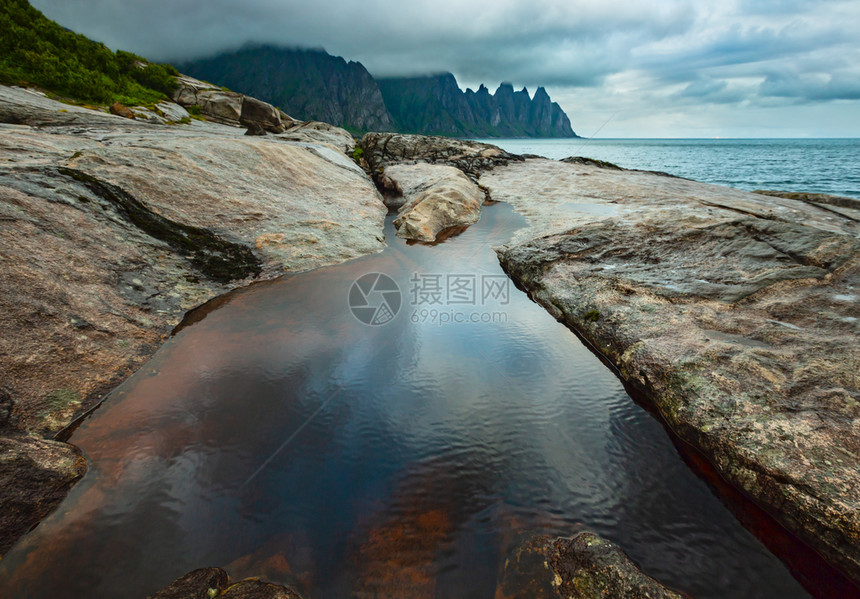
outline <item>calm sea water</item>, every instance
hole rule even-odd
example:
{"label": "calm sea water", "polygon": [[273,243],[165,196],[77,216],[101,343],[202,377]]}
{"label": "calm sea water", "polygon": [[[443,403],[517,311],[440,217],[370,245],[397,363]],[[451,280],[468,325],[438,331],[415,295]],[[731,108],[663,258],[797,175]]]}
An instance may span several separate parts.
{"label": "calm sea water", "polygon": [[[81,427],[70,440],[85,450],[91,470],[60,507],[0,561],[0,597],[143,598],[194,567],[224,565],[235,578],[257,575],[294,586],[307,597],[492,598],[504,564],[518,540],[536,534],[569,535],[587,527],[616,541],[651,574],[700,598],[799,598],[809,596],[785,565],[748,529],[681,457],[660,423],[630,398],[617,378],[565,327],[508,282],[491,247],[507,241],[522,221],[506,204],[485,207],[481,222],[437,247],[410,245],[394,237],[390,217],[385,231],[390,246],[378,255],[245,288],[170,340]],[[366,273],[387,273],[401,288],[399,305],[382,291],[367,289],[373,305],[387,304],[397,315],[388,323],[369,327],[355,318],[347,302]],[[789,546],[780,550],[789,561],[823,572]],[[822,596],[846,597],[845,592],[821,589]],[[485,296],[487,280],[496,286]]]}
{"label": "calm sea water", "polygon": [[748,190],[768,189],[825,193],[860,198],[860,139],[613,139],[535,140],[531,139],[481,140],[497,145],[510,152],[535,154],[554,159],[577,155],[608,161],[626,168],[663,171],[686,178]]}

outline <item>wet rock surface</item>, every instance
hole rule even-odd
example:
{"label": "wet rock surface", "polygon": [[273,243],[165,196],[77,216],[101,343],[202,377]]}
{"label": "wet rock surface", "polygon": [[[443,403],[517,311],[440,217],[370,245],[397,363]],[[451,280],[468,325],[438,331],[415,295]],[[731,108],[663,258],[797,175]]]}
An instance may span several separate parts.
{"label": "wet rock surface", "polygon": [[86,464],[78,449],[65,443],[22,435],[5,436],[0,433],[0,506],[0,555],[5,554],[18,538],[27,532],[53,510],[66,495],[70,488],[86,473]]}
{"label": "wet rock surface", "polygon": [[686,596],[664,586],[643,572],[617,545],[591,532],[582,532],[570,538],[539,537],[522,544],[507,561],[496,595],[496,599],[596,599],[610,597],[620,599],[681,599]]}
{"label": "wet rock surface", "polygon": [[218,597],[229,599],[301,599],[299,595],[294,592],[289,588],[254,579],[250,579],[236,582],[231,582],[227,573],[222,568],[202,568],[191,572],[176,580],[172,584],[153,595],[149,599],[211,599]]}
{"label": "wet rock surface", "polygon": [[[300,143],[276,135],[246,137],[242,129],[195,121],[187,125],[161,125],[62,104],[24,90],[0,86],[0,120],[20,124],[0,126],[0,352],[4,357],[0,380],[0,426],[13,435],[55,436],[147,360],[188,310],[236,286],[354,258],[384,248],[382,229],[386,210],[375,187],[360,168],[330,141],[352,136],[329,127],[307,128]],[[45,504],[62,499],[49,483],[41,503],[37,482],[32,482],[33,513],[46,514]],[[6,518],[0,536],[12,540],[35,523],[6,527],[14,518]],[[34,470],[18,459],[22,477],[40,477],[44,466]],[[58,450],[57,467],[69,457]]]}
{"label": "wet rock surface", "polygon": [[399,205],[399,213],[393,224],[398,228],[397,237],[426,242],[435,242],[440,233],[452,227],[466,227],[478,221],[485,195],[482,190],[458,169],[450,166],[418,163],[413,165],[396,165],[386,168],[384,174],[384,188],[391,192],[386,202],[389,207]]}
{"label": "wet rock surface", "polygon": [[755,500],[781,523],[857,581],[860,577],[860,385],[858,378],[860,318],[860,244],[856,222],[817,205],[638,172],[609,170],[587,165],[531,160],[489,172],[480,179],[495,200],[509,201],[531,224],[518,232],[510,244],[498,250],[500,261],[511,277],[552,314],[572,327],[615,365],[624,381],[653,402],[675,434],[701,451],[726,480]]}

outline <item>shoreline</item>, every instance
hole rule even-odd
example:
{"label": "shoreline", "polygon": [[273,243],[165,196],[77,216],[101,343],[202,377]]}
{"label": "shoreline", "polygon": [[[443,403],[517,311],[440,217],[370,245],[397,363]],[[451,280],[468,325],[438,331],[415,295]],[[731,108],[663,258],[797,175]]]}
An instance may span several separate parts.
{"label": "shoreline", "polygon": [[[158,188],[165,187],[164,181],[147,181],[147,174],[160,173],[161,162],[146,163],[144,153],[152,151],[151,147],[130,145],[131,150],[119,143],[114,146],[83,136],[80,140],[57,129],[53,132],[14,130],[22,135],[15,141],[37,155],[44,149],[36,149],[35,140],[42,144],[54,134],[53,142],[60,141],[59,146],[37,159],[21,166],[11,166],[5,174],[11,173],[15,177],[59,178],[66,189],[88,197],[87,201],[74,206],[74,210],[88,214],[89,206],[97,204],[100,210],[117,210],[116,203],[95,192],[88,182],[75,177],[63,177],[64,170],[73,166],[76,172],[82,172],[105,185],[117,185],[153,213],[170,222],[202,228],[256,253],[261,265],[261,275],[251,278],[244,277],[225,281],[206,279],[206,273],[192,267],[184,255],[172,255],[168,275],[159,274],[152,280],[128,280],[128,291],[118,295],[117,304],[128,306],[143,295],[140,288],[149,293],[180,287],[185,289],[183,296],[167,306],[169,316],[149,324],[136,313],[126,320],[147,333],[145,341],[123,354],[123,360],[113,362],[114,367],[107,369],[111,377],[100,382],[98,388],[69,401],[49,417],[70,421],[56,432],[52,432],[51,425],[39,424],[33,428],[27,427],[27,422],[35,422],[32,415],[22,412],[20,399],[16,399],[18,410],[12,413],[24,418],[24,428],[18,427],[13,437],[29,436],[36,432],[69,438],[75,422],[80,422],[95,410],[107,394],[106,389],[113,389],[133,372],[144,365],[166,339],[198,311],[217,308],[218,303],[235,290],[253,283],[295,272],[342,262],[380,249],[385,243],[378,237],[385,210],[377,187],[356,166],[350,166],[347,156],[333,157],[335,151],[344,152],[329,145],[332,129],[325,130],[326,135],[308,152],[304,145],[314,145],[313,141],[304,141],[300,144],[280,143],[276,136],[270,136],[267,141],[251,141],[235,137],[242,133],[224,129],[224,125],[207,125],[198,130],[176,129],[172,127],[137,124],[131,125],[119,117],[92,115],[98,126],[117,126],[117,139],[145,140],[147,144],[162,143],[158,151],[176,151],[177,142],[185,153],[200,152],[211,161],[214,155],[201,150],[194,139],[203,139],[206,144],[219,146],[222,152],[241,150],[255,153],[251,161],[232,166],[216,162],[214,170],[230,168],[216,187],[209,187],[203,176],[191,182],[195,191],[213,199],[231,176],[246,184],[243,169],[251,173],[262,165],[256,152],[261,151],[267,160],[281,160],[280,167],[289,170],[294,168],[295,161],[310,161],[308,167],[298,175],[307,177],[306,188],[314,192],[322,175],[318,169],[327,169],[324,176],[340,181],[343,195],[334,199],[343,202],[343,210],[325,226],[315,228],[320,217],[300,221],[278,212],[273,202],[268,205],[277,218],[280,213],[280,230],[256,224],[249,230],[244,223],[249,220],[258,223],[273,217],[263,211],[259,216],[252,211],[232,223],[220,223],[203,209],[203,214],[192,214],[199,204],[180,209],[170,204],[188,175],[180,174],[168,179],[165,191],[159,193]],[[544,284],[545,274],[557,265],[581,260],[581,252],[590,250],[587,246],[576,254],[573,250],[581,231],[590,227],[594,235],[606,235],[600,228],[608,225],[609,218],[616,218],[617,201],[604,197],[599,201],[600,209],[609,212],[577,213],[566,216],[553,213],[557,208],[553,206],[526,206],[522,198],[512,203],[497,192],[500,184],[493,179],[519,167],[521,176],[531,176],[529,169],[544,168],[541,161],[527,160],[502,152],[488,153],[487,148],[454,140],[435,139],[431,152],[426,146],[428,138],[390,134],[370,134],[387,137],[385,143],[363,144],[369,168],[374,173],[401,162],[427,162],[457,168],[490,194],[494,201],[507,201],[531,220],[530,227],[522,231],[499,252],[499,258],[506,273],[534,299],[554,316],[564,322],[599,355],[612,366],[618,376],[657,409],[669,430],[679,439],[701,453],[719,476],[732,488],[736,489],[779,522],[786,519],[784,514],[774,514],[761,504],[761,499],[744,487],[744,478],[727,476],[725,463],[720,467],[722,458],[707,450],[708,445],[689,433],[687,422],[677,419],[677,413],[667,409],[665,400],[666,388],[661,386],[661,379],[641,375],[657,365],[656,374],[665,377],[672,369],[650,358],[638,361],[627,352],[637,346],[636,331],[603,330],[609,311],[602,305],[595,309],[597,317],[583,311],[580,303],[565,304],[570,298],[570,282],[577,279],[563,276],[552,280],[553,286],[547,288]],[[633,177],[654,177],[650,174],[625,171],[616,175],[594,165],[563,165],[559,163],[551,169],[562,169],[559,176],[587,176],[590,181],[611,186],[619,182],[635,186],[643,182],[665,190],[667,184],[655,183],[650,179],[629,179]],[[104,321],[86,316],[82,326],[71,316],[71,325],[63,324],[63,329],[69,328],[77,334],[106,335],[105,331],[113,331],[110,337],[122,337],[129,329],[118,328],[113,319]],[[771,223],[775,218],[755,212],[759,209],[740,204],[752,200],[738,197],[733,205],[713,204],[707,211],[733,211],[734,218],[759,218]],[[355,187],[362,185],[358,200],[361,220],[356,226],[357,231],[352,238],[345,240],[338,238],[339,222],[354,220]],[[628,284],[622,296],[613,295],[611,299],[621,306],[626,300],[621,296],[651,301],[655,289],[653,284],[644,291],[641,284]],[[838,552],[826,555],[831,562],[838,561],[855,582],[860,580],[860,565],[849,556],[845,558]],[[123,232],[129,231],[127,219],[123,220],[121,205],[117,213],[120,218],[112,216],[105,222],[100,215],[95,219],[110,232],[119,226]],[[79,461],[75,463],[76,480],[68,481],[70,471],[67,464],[62,470],[64,483],[69,487],[82,477]],[[790,207],[795,200],[760,199],[772,209]],[[584,291],[584,302],[590,304],[608,289],[597,285],[590,296]],[[170,255],[164,243],[152,244],[152,256]],[[820,540],[815,535],[811,538],[801,530],[800,541],[813,548]],[[58,117],[52,108],[41,106],[37,111],[42,119]],[[86,114],[74,114],[67,124],[78,126],[90,117]],[[825,275],[804,271],[791,280],[802,281]],[[16,190],[15,201],[20,205],[25,205],[21,195],[32,188],[23,186]],[[402,143],[401,154],[391,153],[394,147],[390,142],[394,137]],[[292,245],[297,244],[312,255],[297,256]],[[679,305],[685,301],[683,294],[675,297],[675,303],[659,303],[663,306]],[[837,226],[828,223],[819,215],[818,226],[832,229]],[[285,227],[295,235],[291,238],[276,237]],[[848,215],[837,213],[830,218],[844,217],[849,221],[856,221],[852,211]],[[120,267],[110,277],[100,282],[106,289],[115,274],[123,272]],[[308,242],[307,231],[309,225],[315,233],[313,242]],[[280,180],[276,191],[257,190],[263,193],[275,193],[281,198]],[[699,190],[704,185],[689,181],[678,185],[690,185]],[[843,265],[834,266],[828,273],[844,272]],[[143,303],[146,312],[154,312],[159,309]],[[142,239],[150,235],[144,230],[135,232]],[[622,229],[608,229],[613,234],[626,234]],[[436,153],[440,145],[446,147],[444,156]],[[685,389],[681,380],[682,387],[671,392],[684,394]],[[668,230],[662,238],[670,239],[674,233]],[[739,343],[721,338],[718,343]],[[203,300],[189,306],[191,298]],[[54,501],[55,505],[40,517],[47,515],[60,501]],[[791,533],[796,534],[782,522],[781,526]],[[231,224],[242,233],[237,235],[231,228]],[[693,227],[703,226],[693,218]],[[672,212],[657,214],[662,219]],[[81,149],[72,151],[74,145],[82,145]],[[120,247],[130,241],[126,239],[119,242]],[[506,187],[508,194],[519,193]],[[830,530],[818,536],[835,534]],[[145,172],[137,174],[143,163]],[[188,274],[198,281],[186,280]],[[849,251],[848,260],[852,259],[851,249],[842,252]],[[156,137],[164,133],[161,143]],[[843,234],[830,230],[830,235]],[[762,290],[766,286],[755,290],[752,295]],[[745,296],[731,302],[741,302]],[[645,368],[637,372],[635,366]],[[809,210],[819,210],[814,205]],[[591,278],[595,273],[585,273]],[[590,196],[589,203],[596,203]]]}

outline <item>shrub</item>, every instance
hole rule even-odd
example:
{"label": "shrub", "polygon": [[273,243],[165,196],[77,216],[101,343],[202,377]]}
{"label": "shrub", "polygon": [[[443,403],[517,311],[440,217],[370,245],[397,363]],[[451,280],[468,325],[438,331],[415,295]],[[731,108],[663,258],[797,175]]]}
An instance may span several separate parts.
{"label": "shrub", "polygon": [[113,52],[104,45],[69,31],[44,16],[25,0],[0,0],[0,83],[10,85],[34,85],[74,100],[106,104],[116,102],[133,105],[155,103],[175,91],[177,70],[170,65],[150,63],[131,53],[121,51]]}

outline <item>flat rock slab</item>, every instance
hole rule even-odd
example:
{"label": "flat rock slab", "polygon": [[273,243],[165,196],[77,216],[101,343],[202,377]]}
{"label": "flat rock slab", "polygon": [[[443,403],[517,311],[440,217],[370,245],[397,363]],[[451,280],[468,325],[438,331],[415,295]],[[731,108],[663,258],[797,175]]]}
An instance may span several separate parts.
{"label": "flat rock slab", "polygon": [[760,195],[678,179],[541,160],[533,160],[490,171],[480,179],[495,200],[509,201],[529,222],[498,255],[505,270],[554,316],[566,322],[616,365],[622,378],[652,400],[676,435],[702,451],[725,479],[751,497],[791,531],[856,580],[860,580],[860,328],[860,250],[857,222],[812,203]]}
{"label": "flat rock slab", "polygon": [[[394,222],[398,237],[425,242],[435,242],[440,233],[453,227],[468,227],[480,219],[481,207],[485,197],[481,189],[458,169],[450,166],[419,163],[412,165],[394,165],[386,168],[383,173],[386,186],[398,197],[400,205],[398,215]],[[391,208],[392,202],[388,199],[387,203]]]}
{"label": "flat rock slab", "polygon": [[614,599],[682,599],[687,596],[667,588],[646,574],[615,544],[591,532],[583,532],[571,538],[559,538],[539,537],[522,544],[507,561],[496,595],[496,599],[600,599],[610,597]]}

